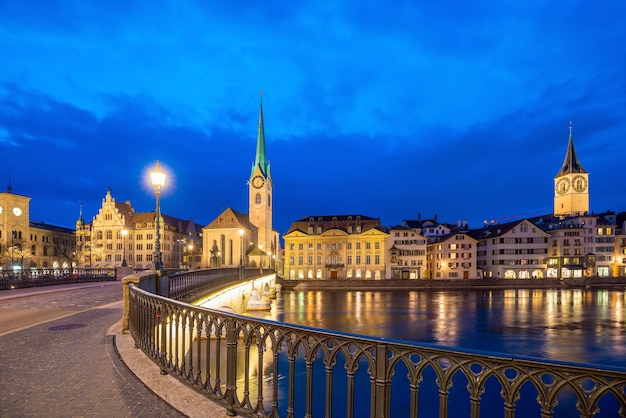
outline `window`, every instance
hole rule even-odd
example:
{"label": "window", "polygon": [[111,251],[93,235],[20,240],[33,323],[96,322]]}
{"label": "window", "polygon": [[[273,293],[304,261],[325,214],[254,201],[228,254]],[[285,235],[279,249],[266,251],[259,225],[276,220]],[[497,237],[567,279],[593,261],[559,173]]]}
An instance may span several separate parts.
{"label": "window", "polygon": [[371,255],[368,254],[367,256],[366,254],[365,263],[366,264],[368,265],[371,264]]}
{"label": "window", "polygon": [[137,254],[136,257],[136,261],[138,262],[142,262],[143,260],[143,256],[141,254]]}
{"label": "window", "polygon": [[107,230],[106,233],[106,238],[107,240],[111,240],[113,238],[113,234],[111,230]]}
{"label": "window", "polygon": [[256,205],[260,205],[261,203],[261,197],[260,193],[257,193],[255,196],[255,203]]}
{"label": "window", "polygon": [[[380,265],[380,256],[381,255],[377,254],[375,256],[375,263],[376,265]],[[415,261],[413,261],[413,265],[415,265]]]}

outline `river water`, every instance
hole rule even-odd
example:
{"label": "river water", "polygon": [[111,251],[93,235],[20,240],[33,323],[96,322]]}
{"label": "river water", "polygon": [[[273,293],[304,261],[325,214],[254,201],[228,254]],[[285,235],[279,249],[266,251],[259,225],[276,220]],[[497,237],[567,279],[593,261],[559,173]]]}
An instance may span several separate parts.
{"label": "river water", "polygon": [[[272,305],[271,311],[266,313],[254,312],[253,316],[289,323],[356,334],[425,343],[565,361],[626,367],[626,290],[622,288],[609,290],[589,289],[535,289],[436,291],[431,290],[401,291],[294,291],[282,292]],[[434,375],[420,384],[420,417],[438,417],[438,391]],[[517,417],[541,416],[536,394],[527,384],[521,392],[521,401],[517,402]],[[505,413],[498,387],[485,393],[492,398],[481,403],[481,416],[500,417]],[[566,392],[559,395],[559,406],[555,411],[555,418],[577,416],[574,396]],[[394,416],[408,416],[408,394],[392,395]],[[618,416],[619,405],[613,397],[602,401],[598,418]],[[469,416],[469,401],[455,402],[451,392],[449,417]],[[369,398],[369,376],[362,370],[355,380],[362,390],[360,397]],[[322,383],[314,386],[314,397],[324,398],[324,373],[322,369],[313,379]],[[333,409],[341,417],[346,406],[344,397],[340,391],[333,399]],[[368,402],[356,402],[355,416],[369,416]],[[287,402],[287,393],[282,389],[278,394],[279,404],[283,410]],[[314,404],[315,416],[323,415],[323,401]],[[287,363],[279,363],[279,376],[286,378]],[[264,367],[264,374],[271,376],[271,356],[267,355],[268,362]],[[303,394],[296,393],[296,405],[304,404]],[[305,379],[301,369],[295,379]],[[452,387],[464,388],[463,381]],[[265,393],[269,393],[271,388],[267,386]]]}
{"label": "river water", "polygon": [[620,366],[626,366],[626,290],[552,289],[513,289],[509,290],[418,291],[304,291],[283,292],[273,305],[271,312],[261,316],[278,321],[364,335],[513,354],[557,360]]}

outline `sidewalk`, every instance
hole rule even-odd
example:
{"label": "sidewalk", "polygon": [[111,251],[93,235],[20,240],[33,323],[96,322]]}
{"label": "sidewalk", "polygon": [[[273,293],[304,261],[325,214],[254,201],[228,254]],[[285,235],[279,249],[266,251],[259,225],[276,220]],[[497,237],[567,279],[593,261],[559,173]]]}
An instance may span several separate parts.
{"label": "sidewalk", "polygon": [[[0,335],[0,391],[2,398],[0,405],[0,417],[40,416],[104,417],[117,416],[140,417],[226,417],[225,409],[169,375],[161,375],[159,367],[139,349],[134,348],[134,342],[129,334],[121,334],[122,303],[121,298],[121,283],[107,282],[0,291],[0,321],[10,321],[11,314],[31,317],[31,313],[38,310],[38,316],[32,315],[33,321],[27,325]],[[106,304],[96,305],[103,300]]]}
{"label": "sidewalk", "polygon": [[130,334],[121,334],[121,319],[110,327],[106,334],[115,336],[115,344],[118,352],[124,363],[136,377],[159,397],[190,418],[199,417],[227,417],[225,409],[201,394],[185,385],[177,379],[169,375],[161,375],[159,367],[139,349],[134,347],[134,342]]}

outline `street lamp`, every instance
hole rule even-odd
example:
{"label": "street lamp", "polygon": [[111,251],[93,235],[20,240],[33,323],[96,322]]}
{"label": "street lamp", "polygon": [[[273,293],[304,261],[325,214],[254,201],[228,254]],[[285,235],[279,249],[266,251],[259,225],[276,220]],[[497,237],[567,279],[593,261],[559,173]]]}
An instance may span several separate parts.
{"label": "street lamp", "polygon": [[125,238],[128,233],[128,231],[127,229],[123,229],[122,228],[121,233],[123,240],[123,255],[122,266],[125,267],[127,266],[126,258],[125,257]]}
{"label": "street lamp", "polygon": [[243,279],[244,276],[243,271],[243,236],[244,232],[243,229],[239,229],[238,234],[239,232],[240,238],[240,267],[239,265],[240,271],[240,279]]}
{"label": "street lamp", "polygon": [[159,160],[156,163],[155,169],[150,171],[151,179],[153,185],[155,189],[156,201],[156,224],[155,247],[153,265],[154,263],[154,269],[159,271],[163,269],[162,255],[160,245],[160,220],[161,216],[160,211],[160,199],[161,189],[164,185],[166,176],[162,169]]}

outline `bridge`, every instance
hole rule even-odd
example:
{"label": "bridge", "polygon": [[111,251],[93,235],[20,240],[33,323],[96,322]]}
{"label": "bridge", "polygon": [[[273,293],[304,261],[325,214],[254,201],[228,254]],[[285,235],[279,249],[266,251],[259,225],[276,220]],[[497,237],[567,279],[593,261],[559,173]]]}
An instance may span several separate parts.
{"label": "bridge", "polygon": [[[162,373],[174,376],[224,407],[228,415],[264,417],[325,416],[357,417],[428,416],[502,416],[512,418],[517,414],[546,418],[558,416],[626,416],[626,368],[571,363],[401,341],[322,330],[254,318],[237,311],[238,297],[228,297],[216,303],[225,307],[228,300],[235,303],[229,310],[197,306],[187,303],[203,292],[225,295],[230,287],[233,295],[241,295],[244,289],[251,289],[258,276],[249,271],[243,283],[234,272],[210,270],[163,277],[153,271],[125,277],[125,305],[124,328],[130,332],[137,346],[160,367]],[[263,286],[273,284],[274,275],[267,275]]]}

